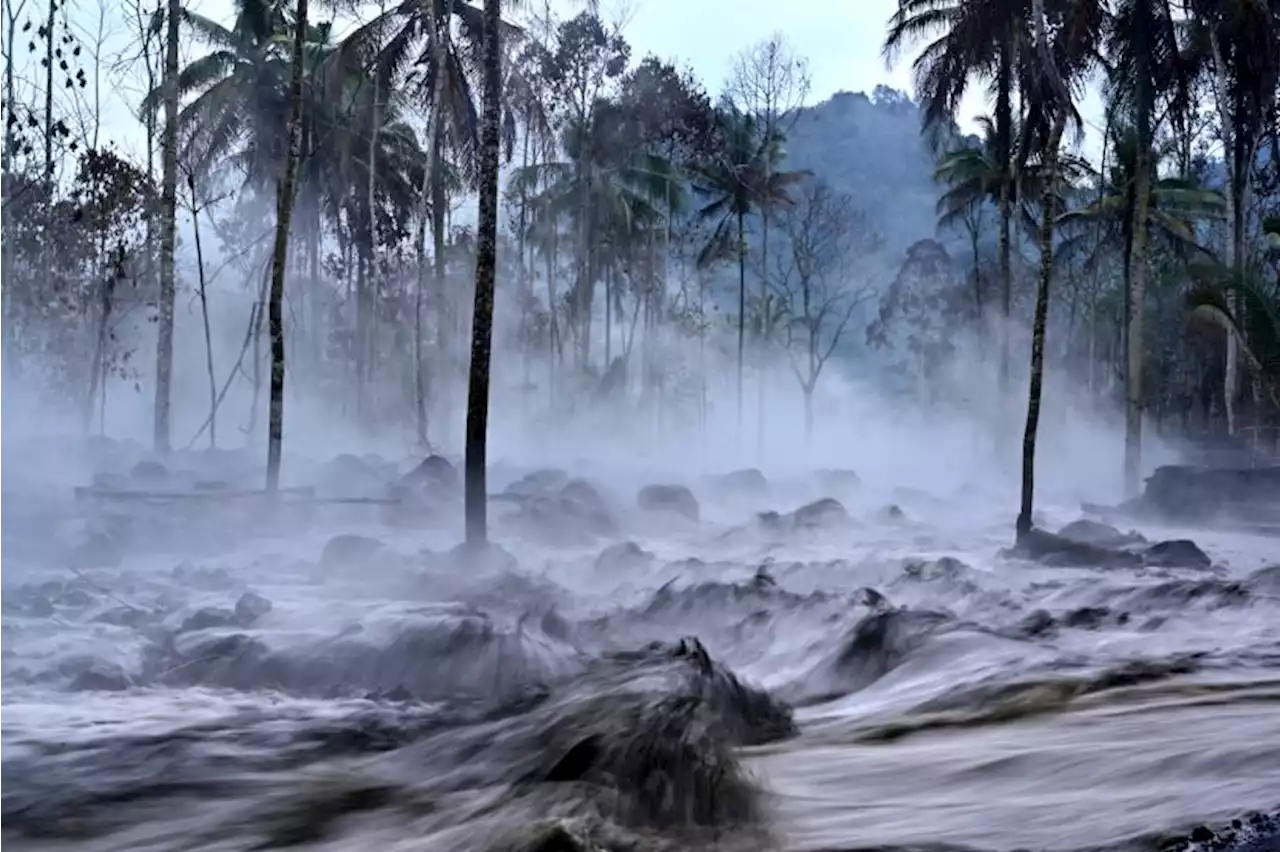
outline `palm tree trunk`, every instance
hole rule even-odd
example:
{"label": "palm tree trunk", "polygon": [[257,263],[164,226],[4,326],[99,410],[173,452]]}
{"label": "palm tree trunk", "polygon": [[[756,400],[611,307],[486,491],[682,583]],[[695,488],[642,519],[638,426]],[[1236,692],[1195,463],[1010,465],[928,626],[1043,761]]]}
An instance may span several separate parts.
{"label": "palm tree trunk", "polygon": [[1012,141],[1012,62],[1010,41],[1007,37],[1001,50],[997,86],[996,117],[997,155],[1000,159],[1001,179],[998,206],[999,222],[999,259],[1001,322],[999,333],[1000,356],[998,388],[1002,401],[1007,397],[1010,381],[1010,337],[1012,276],[1011,253],[1011,232],[1014,155]]}
{"label": "palm tree trunk", "polygon": [[1126,497],[1132,497],[1137,493],[1141,468],[1143,392],[1145,282],[1148,259],[1148,228],[1151,188],[1151,161],[1148,144],[1140,132],[1139,147],[1135,171],[1135,201],[1133,215],[1131,255],[1129,259],[1128,316],[1127,336],[1124,477]]}
{"label": "palm tree trunk", "polygon": [[501,49],[499,28],[502,0],[485,0],[483,8],[483,71],[479,198],[476,269],[465,449],[465,528],[467,545],[477,550],[487,543],[486,447],[489,400],[489,380],[496,271],[496,254],[500,145]]}
{"label": "palm tree trunk", "polygon": [[[440,18],[433,22],[434,51],[432,59],[434,76],[427,140],[428,159],[424,176],[424,218],[429,211],[432,234],[432,254],[433,300],[436,306],[437,386],[444,413],[445,430],[448,430],[451,395],[450,353],[445,290],[445,198],[443,178],[443,123],[446,115],[443,108],[450,30],[453,11],[453,0],[445,0]],[[420,430],[426,436],[426,406],[423,402]],[[421,266],[419,272],[419,288],[425,284],[426,266]]]}
{"label": "palm tree trunk", "polygon": [[166,52],[163,83],[165,115],[161,215],[157,357],[153,440],[155,452],[168,454],[170,447],[170,415],[175,289],[175,262],[178,146],[179,70],[179,22],[182,12],[181,0],[169,0],[167,6]]}
{"label": "palm tree trunk", "polygon": [[1033,323],[1029,389],[1025,431],[1023,442],[1020,511],[1016,521],[1016,537],[1020,539],[1032,530],[1032,517],[1036,442],[1042,395],[1045,341],[1053,256],[1054,178],[1057,166],[1058,151],[1065,126],[1066,114],[1060,106],[1061,114],[1055,118],[1044,159],[1045,173],[1041,198],[1040,257],[1039,278]]}
{"label": "palm tree trunk", "polygon": [[303,99],[303,75],[304,49],[307,27],[308,0],[297,0],[288,119],[288,144],[284,172],[277,189],[277,219],[275,235],[269,308],[269,320],[272,360],[268,433],[268,452],[266,486],[268,493],[275,494],[279,488],[284,412],[285,348],[283,324],[283,305],[286,263],[296,177],[300,154]]}

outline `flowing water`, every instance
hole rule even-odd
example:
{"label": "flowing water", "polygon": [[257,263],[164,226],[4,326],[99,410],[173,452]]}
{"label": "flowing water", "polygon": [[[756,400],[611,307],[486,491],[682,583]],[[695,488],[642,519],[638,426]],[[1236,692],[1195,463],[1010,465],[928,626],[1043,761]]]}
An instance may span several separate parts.
{"label": "flowing water", "polygon": [[[1193,537],[1214,563],[1192,567],[1052,568],[1007,556],[1013,491],[998,485],[911,490],[830,471],[761,477],[623,475],[582,465],[572,476],[534,475],[492,502],[494,537],[506,550],[468,556],[451,550],[460,526],[451,504],[309,506],[287,501],[271,512],[252,499],[148,504],[86,500],[6,474],[4,501],[3,830],[12,850],[359,850],[1276,849],[1274,826],[1261,816],[1280,806],[1280,539],[1238,533],[1140,528],[1149,540]],[[636,489],[655,481],[684,481],[696,496],[697,519],[681,493],[650,494],[663,508],[639,508]],[[349,492],[378,472],[349,461],[328,473],[331,490]],[[1081,517],[1078,504],[1046,504],[1037,522],[1050,530]],[[495,471],[497,493],[529,470]],[[206,464],[230,477],[231,456]]]}

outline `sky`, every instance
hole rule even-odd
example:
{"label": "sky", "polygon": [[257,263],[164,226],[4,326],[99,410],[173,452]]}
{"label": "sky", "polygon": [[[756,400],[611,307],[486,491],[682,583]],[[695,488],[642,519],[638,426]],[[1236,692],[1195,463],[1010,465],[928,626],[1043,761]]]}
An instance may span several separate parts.
{"label": "sky", "polygon": [[[806,58],[812,82],[808,103],[817,103],[842,90],[871,92],[879,84],[910,92],[912,54],[903,55],[893,67],[887,66],[880,52],[886,24],[895,7],[895,0],[839,0],[823,3],[778,3],[773,0],[601,0],[600,15],[607,21],[621,21],[635,60],[651,53],[693,69],[713,95],[722,90],[737,52],[780,31],[798,55]],[[101,97],[102,135],[137,156],[142,154],[144,136],[132,113],[144,89],[137,71],[128,61],[135,52],[130,8],[137,0],[73,0],[73,22],[88,53],[93,53],[99,30],[106,32],[97,77]],[[190,7],[209,17],[229,21],[233,13],[232,0],[188,0]],[[969,92],[960,114],[961,126],[971,130],[973,117],[989,110],[980,89]],[[552,6],[564,18],[584,7],[582,0],[553,0]],[[1097,124],[1101,109],[1095,94],[1081,106],[1087,122]],[[92,110],[92,81],[79,107],[87,116]],[[1099,134],[1095,129],[1084,144],[1084,154],[1093,154]],[[18,68],[36,65],[20,43]],[[25,1],[4,0],[7,10]],[[27,12],[35,7],[36,0],[25,0]],[[95,78],[94,67],[85,67],[91,78]]]}

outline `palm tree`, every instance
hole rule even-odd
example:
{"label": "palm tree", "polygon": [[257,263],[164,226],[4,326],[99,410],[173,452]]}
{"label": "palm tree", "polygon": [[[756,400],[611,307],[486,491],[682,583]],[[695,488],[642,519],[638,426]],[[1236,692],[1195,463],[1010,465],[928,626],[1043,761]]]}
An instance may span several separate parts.
{"label": "palm tree", "polygon": [[477,234],[476,279],[473,314],[465,447],[465,540],[468,547],[476,552],[487,544],[486,444],[489,401],[489,379],[497,251],[499,169],[501,154],[501,89],[502,85],[501,18],[501,0],[485,0],[482,38],[483,100],[480,146],[479,204]]}
{"label": "palm tree", "polygon": [[[287,134],[279,119],[289,111],[288,94],[293,62],[286,49],[294,13],[278,0],[237,0],[236,16],[230,28],[190,10],[179,9],[180,17],[170,16],[175,24],[180,20],[213,50],[189,63],[177,76],[180,95],[196,95],[182,110],[180,121],[192,149],[189,153],[195,170],[208,173],[233,158],[251,187],[264,189],[278,180],[287,147]],[[314,68],[331,49],[329,25],[308,29],[308,64]],[[143,98],[142,112],[154,111],[163,95],[163,86]]]}
{"label": "palm tree", "polygon": [[304,53],[307,37],[307,0],[297,0],[287,123],[286,127],[288,143],[282,175],[277,190],[277,219],[275,235],[269,307],[269,323],[271,342],[271,366],[266,489],[269,494],[277,493],[279,483],[283,429],[285,365],[285,353],[283,319],[283,298],[289,234],[297,168],[301,153],[301,128],[304,103]]}
{"label": "palm tree", "polygon": [[1053,262],[1054,223],[1058,215],[1058,182],[1059,148],[1068,124],[1075,124],[1077,136],[1081,134],[1081,121],[1074,105],[1073,87],[1080,87],[1093,63],[1107,14],[1103,0],[1064,0],[1055,3],[1051,16],[1045,0],[1033,0],[1031,20],[1032,50],[1022,85],[1030,106],[1024,136],[1038,149],[1041,186],[1040,270],[1034,314],[1027,414],[1023,442],[1020,510],[1015,523],[1015,535],[1020,540],[1032,531],[1035,453],[1042,394],[1046,327]]}
{"label": "palm tree", "polygon": [[[1058,250],[1061,257],[1086,252],[1085,265],[1092,268],[1105,251],[1118,253],[1123,260],[1124,289],[1128,294],[1134,239],[1134,210],[1137,205],[1137,161],[1138,135],[1132,127],[1113,125],[1111,129],[1113,158],[1106,174],[1092,173],[1089,178],[1099,187],[1092,202],[1068,211],[1059,218],[1057,224],[1069,228],[1073,223],[1089,227],[1064,239]],[[1206,188],[1193,178],[1168,176],[1160,177],[1158,171],[1150,183],[1147,217],[1148,239],[1188,259],[1208,252],[1200,243],[1197,225],[1222,218],[1225,202],[1221,193]],[[1153,150],[1148,156],[1156,170],[1163,157],[1163,151]]]}
{"label": "palm tree", "polygon": [[972,77],[987,82],[995,98],[993,158],[1003,176],[997,185],[1000,226],[999,254],[1002,325],[999,381],[1002,394],[1009,388],[1009,334],[1012,294],[1011,229],[1020,164],[1027,157],[1028,139],[1015,139],[1015,115],[1012,101],[1024,65],[1031,52],[1028,42],[1030,8],[1027,0],[899,0],[897,12],[891,17],[882,52],[891,63],[904,50],[923,41],[929,43],[913,64],[916,90],[922,102],[922,115],[925,129],[935,133],[949,128]]}
{"label": "palm tree", "polygon": [[[1280,8],[1274,3],[1261,3],[1254,0],[1189,0],[1192,17],[1189,55],[1198,70],[1210,79],[1223,140],[1223,156],[1227,174],[1225,191],[1229,229],[1224,264],[1243,280],[1248,260],[1246,250],[1247,211],[1256,155],[1269,123],[1274,121],[1280,73]],[[1234,433],[1237,384],[1238,338],[1228,334],[1224,395],[1229,434]],[[1244,313],[1244,305],[1236,305],[1236,314]]]}
{"label": "palm tree", "polygon": [[1142,384],[1144,343],[1143,328],[1152,190],[1157,177],[1153,152],[1156,133],[1164,117],[1157,111],[1163,99],[1174,112],[1189,110],[1184,70],[1170,0],[1119,0],[1108,19],[1104,40],[1109,66],[1105,90],[1114,114],[1132,116],[1132,203],[1126,259],[1127,351],[1125,378],[1126,395],[1125,486],[1129,494],[1136,493],[1141,464]]}
{"label": "palm tree", "polygon": [[[1039,220],[1032,199],[1040,199],[1039,172],[1019,169],[1015,176],[1000,161],[999,130],[993,117],[984,115],[975,119],[983,133],[976,145],[966,138],[949,149],[938,161],[932,178],[947,187],[937,204],[938,228],[966,227],[971,243],[976,306],[980,317],[984,309],[979,267],[977,219],[987,204],[1000,205],[1002,198],[1019,200],[1011,207],[1011,216],[1016,215],[1020,229],[1033,239],[1039,236]],[[1060,158],[1059,171],[1066,175],[1081,171],[1084,162],[1067,154]],[[1004,183],[1015,180],[1017,185],[1005,188]],[[1013,128],[1016,134],[1019,126],[1015,121]]]}
{"label": "palm tree", "polygon": [[746,254],[745,219],[764,207],[775,208],[791,204],[789,189],[809,173],[800,171],[784,171],[779,168],[780,149],[772,139],[763,137],[756,117],[728,105],[717,111],[717,127],[721,145],[719,153],[708,161],[694,164],[691,177],[695,190],[711,199],[695,212],[696,220],[713,223],[712,235],[697,257],[698,266],[703,266],[736,253],[739,275],[738,345],[737,357],[737,419],[739,430],[742,426],[743,402],[743,374],[746,309]]}
{"label": "palm tree", "polygon": [[156,453],[168,453],[170,446],[170,413],[175,289],[175,257],[176,229],[180,83],[179,74],[179,0],[168,0],[165,61],[162,85],[165,120],[164,124],[159,272],[159,317],[157,341],[157,359],[153,439]]}
{"label": "palm tree", "polygon": [[578,324],[579,357],[584,366],[590,350],[590,330],[596,280],[610,260],[616,262],[647,224],[664,221],[682,207],[685,193],[682,180],[674,166],[662,156],[635,148],[622,132],[621,118],[612,104],[598,102],[588,122],[569,121],[562,136],[565,160],[548,161],[516,170],[511,183],[516,192],[528,193],[541,222],[536,234],[545,240],[566,217],[572,224],[574,233],[582,235],[580,273],[568,298],[573,320]]}

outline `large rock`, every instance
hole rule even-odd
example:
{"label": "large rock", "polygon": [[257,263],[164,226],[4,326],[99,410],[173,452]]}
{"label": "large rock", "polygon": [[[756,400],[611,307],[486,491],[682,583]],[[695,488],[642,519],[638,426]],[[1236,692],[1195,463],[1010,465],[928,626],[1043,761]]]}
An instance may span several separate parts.
{"label": "large rock", "polygon": [[511,483],[504,489],[503,494],[508,496],[515,497],[546,496],[561,490],[569,481],[569,475],[562,469],[541,469],[532,472]]}
{"label": "large rock", "polygon": [[617,524],[609,505],[596,487],[583,479],[571,479],[554,491],[530,494],[505,494],[504,499],[519,506],[515,516],[511,519],[523,534],[553,545],[561,545],[589,543],[602,536],[613,536],[617,531]]}
{"label": "large rock", "polygon": [[1090,543],[1077,541],[1039,529],[1033,529],[1018,539],[1017,544],[1005,554],[1015,558],[1031,560],[1052,567],[1136,568],[1143,566],[1143,557],[1139,554],[1124,550],[1118,550]]}
{"label": "large rock", "polygon": [[761,471],[755,468],[747,468],[709,477],[709,481],[715,491],[726,496],[739,497],[761,497],[769,494],[770,486],[768,480]]}
{"label": "large rock", "polygon": [[342,496],[363,497],[381,496],[387,487],[388,479],[384,472],[368,460],[351,454],[344,453],[336,456],[320,468],[316,482],[319,489],[323,492]]}
{"label": "large rock", "polygon": [[1202,523],[1224,518],[1280,524],[1280,466],[1219,469],[1178,465],[1158,467],[1148,479],[1137,507],[1168,519],[1197,523]]}
{"label": "large rock", "polygon": [[1058,531],[1057,535],[1076,542],[1107,547],[1122,547],[1146,542],[1145,538],[1137,532],[1124,533],[1115,527],[1105,523],[1089,519],[1079,519],[1068,524]]}
{"label": "large rock", "polygon": [[700,517],[700,507],[695,495],[684,485],[656,484],[643,487],[637,494],[637,506],[646,511],[668,511],[682,516],[691,521],[697,522]]}
{"label": "large rock", "polygon": [[461,481],[457,470],[449,460],[442,456],[433,454],[426,458],[401,478],[400,484],[428,494],[453,495],[461,489]]}
{"label": "large rock", "polygon": [[355,565],[375,559],[386,549],[386,544],[375,538],[354,534],[339,534],[330,538],[323,548],[319,562],[323,568],[339,568]]}
{"label": "large rock", "polygon": [[1181,539],[1159,542],[1147,548],[1142,554],[1146,565],[1153,567],[1180,568],[1209,568],[1212,563],[1210,557],[1194,542],[1188,539]]}

